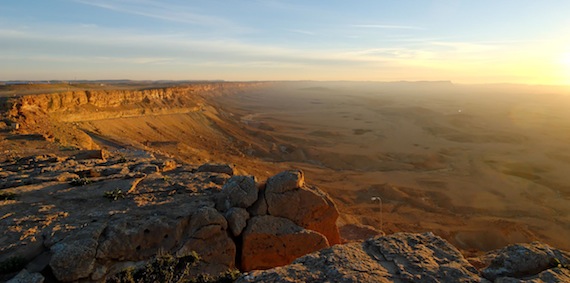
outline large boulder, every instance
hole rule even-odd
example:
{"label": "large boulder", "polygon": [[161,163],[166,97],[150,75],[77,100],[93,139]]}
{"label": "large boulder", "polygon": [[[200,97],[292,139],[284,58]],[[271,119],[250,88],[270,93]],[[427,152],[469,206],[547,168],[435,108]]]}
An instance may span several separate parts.
{"label": "large boulder", "polygon": [[307,229],[316,231],[324,235],[332,245],[341,243],[338,228],[336,224],[339,214],[335,204],[328,195],[316,187],[305,186],[303,171],[297,170],[292,171],[284,171],[268,179],[266,184],[265,195],[269,214],[273,216],[286,218],[292,221],[296,224]]}
{"label": "large boulder", "polygon": [[237,207],[246,208],[252,205],[257,200],[258,196],[258,189],[256,186],[255,178],[252,176],[233,176],[226,182],[222,188],[221,196],[219,196],[218,205],[217,204],[218,209],[222,211],[226,211],[232,207]]}
{"label": "large boulder", "polygon": [[296,260],[290,265],[262,271],[254,271],[244,275],[236,281],[238,282],[371,282],[488,282],[480,277],[477,270],[466,261],[458,250],[442,239],[430,233],[421,234],[399,233],[384,237],[372,238],[364,242],[356,242],[343,245],[339,245],[304,256]]}
{"label": "large boulder", "polygon": [[58,280],[64,282],[75,281],[88,276],[95,268],[98,245],[98,239],[103,232],[106,226],[104,224],[94,223],[91,225],[86,225],[75,233],[67,236],[53,245],[48,241],[45,243],[49,248],[52,255],[49,264],[54,275]]}
{"label": "large boulder", "polygon": [[251,218],[243,234],[243,240],[241,261],[243,270],[264,269],[285,265],[290,263],[295,259],[306,254],[325,248],[329,246],[327,240],[322,234],[302,228],[296,225],[291,221],[287,219],[266,215],[268,216],[259,216]]}
{"label": "large boulder", "polygon": [[197,252],[203,260],[203,264],[200,268],[209,273],[215,274],[234,267],[235,266],[236,246],[234,242],[229,236],[227,230],[229,225],[223,215],[213,208],[209,207],[201,207],[197,212],[192,215],[188,229],[190,232],[188,239],[177,252],[176,255],[180,257],[189,255],[193,252]]}
{"label": "large boulder", "polygon": [[529,244],[519,244],[511,245],[496,251],[491,252],[485,257],[490,258],[490,265],[482,271],[483,276],[488,279],[494,281],[499,278],[508,282],[521,282],[519,281],[509,281],[518,278],[525,278],[534,280],[528,282],[542,282],[537,279],[544,278],[554,278],[562,276],[566,273],[566,281],[543,281],[546,282],[570,282],[570,273],[566,271],[562,273],[549,269],[570,264],[570,254],[553,248],[547,245],[538,242],[534,242]]}

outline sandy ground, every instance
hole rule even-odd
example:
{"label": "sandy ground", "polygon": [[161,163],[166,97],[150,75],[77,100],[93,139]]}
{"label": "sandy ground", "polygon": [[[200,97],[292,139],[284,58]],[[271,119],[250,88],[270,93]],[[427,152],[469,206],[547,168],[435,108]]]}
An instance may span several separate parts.
{"label": "sandy ground", "polygon": [[[432,231],[468,253],[495,249],[510,243],[539,240],[570,251],[570,144],[570,96],[554,94],[542,89],[524,89],[507,86],[460,86],[443,83],[391,84],[363,83],[307,83],[279,83],[271,87],[235,95],[211,98],[213,106],[194,113],[102,120],[79,123],[79,127],[107,140],[178,157],[193,164],[212,161],[236,164],[245,173],[254,174],[262,179],[283,169],[300,168],[306,172],[307,179],[332,195],[342,214],[339,224],[365,224],[390,233],[401,231],[417,232]],[[372,201],[372,197],[380,197],[382,202]]]}

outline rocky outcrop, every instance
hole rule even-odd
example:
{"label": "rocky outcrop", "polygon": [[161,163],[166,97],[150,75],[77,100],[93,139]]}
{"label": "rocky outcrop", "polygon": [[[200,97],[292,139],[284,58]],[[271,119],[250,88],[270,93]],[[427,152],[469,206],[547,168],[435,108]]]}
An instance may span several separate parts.
{"label": "rocky outcrop", "polygon": [[[304,176],[302,171],[286,171],[278,174],[268,179],[265,190],[265,197],[267,204],[269,214],[275,216],[289,219],[298,225],[307,229],[316,231],[324,235],[329,241],[331,245],[340,244],[340,237],[336,221],[339,215],[336,206],[330,197],[316,187],[307,186],[304,181]],[[290,209],[292,208],[304,208],[302,209]]]}
{"label": "rocky outcrop", "polygon": [[295,259],[303,255],[325,248],[329,246],[327,239],[320,233],[302,228],[298,226],[290,220],[283,218],[266,215],[254,217],[249,221],[246,229],[243,233],[243,245],[241,261],[243,270],[247,271],[257,269],[264,269],[289,264]]}
{"label": "rocky outcrop", "polygon": [[511,245],[499,250],[488,253],[482,260],[489,262],[489,266],[482,270],[483,276],[488,279],[494,281],[500,280],[502,282],[570,282],[570,272],[569,268],[570,260],[570,253],[558,250],[544,244],[537,242],[526,244],[519,244]]}
{"label": "rocky outcrop", "polygon": [[530,282],[570,282],[570,271],[567,266],[570,261],[570,254],[539,243],[517,245],[513,245],[501,250],[494,251],[482,257],[481,261],[489,261],[490,265],[479,270],[469,263],[457,249],[443,239],[430,233],[420,234],[398,233],[393,235],[371,238],[366,241],[334,246],[299,258],[289,265],[262,271],[253,271],[245,274],[236,281],[241,283],[250,282]]}
{"label": "rocky outcrop", "polygon": [[400,233],[384,237],[372,238],[364,242],[340,245],[301,257],[288,266],[275,268],[264,271],[254,271],[240,278],[237,282],[479,282],[483,279],[478,275],[478,271],[466,261],[458,250],[440,238],[430,233],[424,234],[414,234]]}
{"label": "rocky outcrop", "polygon": [[[6,160],[0,164],[0,173],[10,181],[4,184],[11,196],[0,201],[0,238],[7,244],[0,245],[0,263],[19,258],[29,262],[27,269],[32,273],[48,269],[61,282],[83,281],[100,281],[131,266],[139,266],[160,253],[167,253],[182,258],[198,252],[202,262],[192,270],[214,274],[235,267],[242,267],[248,270],[288,264],[297,257],[329,246],[331,239],[310,226],[325,231],[338,231],[335,222],[329,222],[330,228],[310,221],[319,221],[321,210],[338,215],[334,204],[327,206],[329,199],[323,192],[291,181],[299,171],[281,173],[269,181],[269,190],[258,184],[253,176],[230,176],[229,166],[217,165],[192,166],[155,158],[152,154],[142,154],[138,151],[123,150],[119,153],[108,152],[103,160],[100,154],[81,156],[81,152],[70,153],[68,158],[51,155]],[[266,192],[273,192],[274,184],[286,189],[286,197],[302,197],[308,200],[294,203],[296,211],[305,212],[290,215],[275,208],[291,209],[280,204],[286,198],[280,199],[277,193],[270,197],[275,205],[269,213],[266,203]],[[325,198],[319,202],[318,196]],[[288,187],[280,184],[293,184]]]}

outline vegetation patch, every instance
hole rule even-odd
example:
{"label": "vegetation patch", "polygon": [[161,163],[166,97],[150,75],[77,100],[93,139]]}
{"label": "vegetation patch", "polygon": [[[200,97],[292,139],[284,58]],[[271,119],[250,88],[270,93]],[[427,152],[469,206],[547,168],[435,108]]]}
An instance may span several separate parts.
{"label": "vegetation patch", "polygon": [[0,191],[0,200],[4,200],[2,201],[9,200],[14,200],[19,196],[16,193],[12,192],[8,192]]}
{"label": "vegetation patch", "polygon": [[107,280],[107,283],[130,283],[165,282],[188,283],[227,283],[234,282],[241,274],[239,270],[231,269],[216,276],[203,274],[196,276],[190,276],[190,269],[198,264],[201,259],[197,252],[192,252],[190,255],[179,258],[169,254],[159,255],[147,263],[144,267],[138,268],[131,267],[126,269]]}
{"label": "vegetation patch", "polygon": [[93,182],[93,181],[87,178],[75,178],[71,180],[69,184],[73,186],[81,186],[89,184]]}
{"label": "vegetation patch", "polygon": [[104,197],[115,201],[119,199],[120,198],[125,198],[126,193],[122,193],[124,192],[120,189],[117,189],[113,190],[107,191],[104,193]]}

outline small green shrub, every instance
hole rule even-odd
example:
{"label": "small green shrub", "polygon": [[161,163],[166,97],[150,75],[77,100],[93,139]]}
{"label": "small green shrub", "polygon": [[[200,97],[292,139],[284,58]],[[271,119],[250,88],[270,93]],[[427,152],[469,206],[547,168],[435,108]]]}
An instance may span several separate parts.
{"label": "small green shrub", "polygon": [[0,200],[14,200],[19,196],[15,193],[11,192],[6,192],[0,191]]}
{"label": "small green shrub", "polygon": [[0,274],[4,274],[9,273],[20,271],[22,269],[26,266],[27,262],[24,257],[17,256],[13,256],[1,262],[0,263]]}
{"label": "small green shrub", "polygon": [[239,270],[235,269],[231,269],[216,276],[203,274],[193,277],[189,276],[190,268],[196,266],[201,259],[197,252],[192,252],[190,255],[179,258],[169,254],[165,254],[159,255],[147,263],[144,267],[137,269],[133,267],[128,268],[108,279],[106,283],[130,283],[163,282],[190,283],[229,283],[234,282],[241,274]]}
{"label": "small green shrub", "polygon": [[70,185],[75,186],[81,186],[89,184],[93,182],[93,181],[87,178],[73,178],[69,183]]}
{"label": "small green shrub", "polygon": [[127,268],[118,274],[107,280],[108,283],[128,283],[151,282],[187,282],[189,281],[185,278],[189,276],[189,271],[191,267],[196,265],[200,260],[200,256],[194,252],[187,256],[179,258],[169,254],[160,255],[147,263],[144,267],[139,269],[131,268]]}
{"label": "small green shrub", "polygon": [[104,197],[115,201],[119,199],[120,198],[125,198],[125,193],[120,189],[117,189],[113,190],[107,191],[104,193]]}

